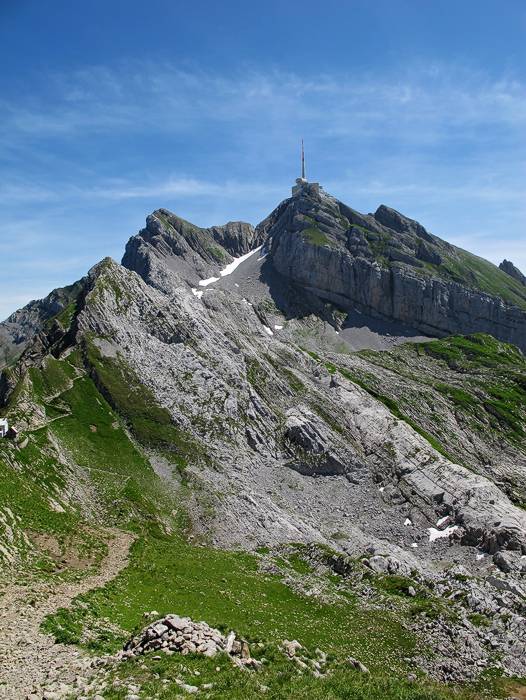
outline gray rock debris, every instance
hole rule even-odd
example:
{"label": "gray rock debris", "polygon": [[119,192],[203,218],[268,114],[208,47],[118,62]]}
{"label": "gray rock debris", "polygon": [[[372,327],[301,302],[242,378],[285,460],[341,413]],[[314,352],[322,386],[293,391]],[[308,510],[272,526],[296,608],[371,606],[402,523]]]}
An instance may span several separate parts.
{"label": "gray rock debris", "polygon": [[410,567],[405,564],[394,557],[388,556],[375,555],[368,559],[365,559],[363,563],[376,573],[383,574],[392,574],[409,575],[410,571]]}
{"label": "gray rock debris", "polygon": [[258,668],[261,663],[251,658],[248,643],[244,640],[237,640],[233,631],[226,637],[218,630],[209,626],[206,622],[196,622],[187,617],[183,617],[173,614],[169,614],[147,626],[136,636],[131,638],[117,655],[119,659],[135,656],[154,651],[161,651],[165,653],[180,653],[184,655],[191,653],[201,654],[208,657],[213,657],[219,652],[224,651],[232,657],[236,665]]}
{"label": "gray rock debris", "polygon": [[368,668],[361,662],[355,658],[353,657],[348,657],[347,662],[350,665],[361,672],[361,673],[368,674],[370,673]]}
{"label": "gray rock debris", "polygon": [[304,647],[296,640],[290,641],[286,639],[282,641],[281,647],[287,658],[297,665],[301,672],[305,671],[311,673],[316,677],[320,677],[324,675],[327,658],[326,653],[319,649],[315,649],[315,658],[310,657],[305,651]]}

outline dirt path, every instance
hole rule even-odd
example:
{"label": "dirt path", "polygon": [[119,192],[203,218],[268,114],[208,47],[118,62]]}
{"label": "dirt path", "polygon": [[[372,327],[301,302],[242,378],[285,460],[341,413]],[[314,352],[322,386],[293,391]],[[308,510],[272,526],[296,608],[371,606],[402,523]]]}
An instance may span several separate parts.
{"label": "dirt path", "polygon": [[54,643],[53,638],[40,632],[40,626],[44,618],[61,607],[67,607],[76,596],[104,585],[117,575],[127,564],[129,550],[134,538],[130,533],[116,531],[108,544],[108,555],[101,565],[99,572],[79,582],[62,584],[54,587],[48,583],[29,586],[10,586],[0,592],[0,698],[14,700],[54,700],[71,694],[75,697],[92,694],[94,689],[90,687],[90,678],[96,671],[91,665],[92,659],[73,646]]}

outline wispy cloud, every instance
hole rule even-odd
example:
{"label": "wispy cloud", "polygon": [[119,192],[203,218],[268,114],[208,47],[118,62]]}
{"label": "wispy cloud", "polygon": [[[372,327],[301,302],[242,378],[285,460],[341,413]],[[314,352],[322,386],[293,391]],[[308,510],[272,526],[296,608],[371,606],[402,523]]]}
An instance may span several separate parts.
{"label": "wispy cloud", "polygon": [[382,201],[418,218],[434,232],[496,261],[506,255],[526,269],[526,246],[521,245],[526,231],[526,80],[510,74],[495,79],[456,63],[398,67],[381,74],[372,72],[306,75],[277,71],[245,71],[225,76],[160,62],[139,61],[112,66],[95,66],[42,77],[46,90],[21,90],[16,98],[0,100],[3,122],[0,144],[5,163],[0,169],[0,202],[4,213],[0,229],[0,255],[20,271],[0,274],[0,298],[12,300],[11,286],[26,290],[15,297],[27,300],[40,288],[70,282],[104,254],[117,254],[150,209],[165,205],[204,226],[239,217],[257,223],[287,192],[295,172],[298,137],[305,136],[308,147],[308,169],[328,190],[359,209],[372,210]]}
{"label": "wispy cloud", "polygon": [[[114,130],[140,131],[146,127],[170,131],[192,131],[198,122],[242,123],[257,116],[258,124],[287,123],[292,118],[296,124],[315,123],[320,135],[337,136],[374,132],[379,124],[390,123],[396,133],[406,132],[407,137],[441,138],[445,135],[441,127],[471,128],[491,124],[517,128],[526,126],[526,83],[512,76],[496,80],[458,65],[439,64],[425,67],[411,67],[381,76],[372,73],[327,75],[321,74],[307,79],[298,75],[276,71],[271,73],[247,72],[225,76],[199,71],[186,71],[172,65],[138,62],[111,69],[103,66],[89,67],[66,74],[47,76],[52,89],[45,102],[32,95],[13,103],[5,100],[1,103],[5,125],[11,136],[38,135],[63,135]],[[420,131],[407,130],[408,125],[419,125]]]}
{"label": "wispy cloud", "polygon": [[278,184],[269,183],[245,182],[234,180],[229,180],[222,182],[214,182],[187,177],[176,177],[168,175],[165,179],[139,182],[135,179],[112,179],[100,182],[96,187],[85,187],[60,183],[46,187],[29,184],[0,185],[0,201],[5,203],[26,202],[36,203],[75,200],[100,200],[119,201],[131,199],[141,199],[175,197],[215,197],[238,198],[243,197],[256,198],[264,196],[278,196],[283,193],[283,188]]}

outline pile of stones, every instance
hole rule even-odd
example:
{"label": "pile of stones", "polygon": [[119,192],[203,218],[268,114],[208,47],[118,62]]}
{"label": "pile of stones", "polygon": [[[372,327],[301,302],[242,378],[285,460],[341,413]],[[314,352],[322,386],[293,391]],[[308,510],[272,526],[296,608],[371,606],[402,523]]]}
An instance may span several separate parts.
{"label": "pile of stones", "polygon": [[219,652],[226,652],[237,666],[260,667],[260,663],[251,657],[248,643],[244,640],[238,639],[232,630],[226,637],[218,630],[209,626],[206,622],[196,622],[188,617],[183,617],[173,614],[169,614],[145,627],[139,634],[133,637],[127,642],[119,656],[123,658],[141,655],[145,653],[155,651],[169,654],[180,653],[184,655],[191,653],[202,654],[209,657],[213,657]]}

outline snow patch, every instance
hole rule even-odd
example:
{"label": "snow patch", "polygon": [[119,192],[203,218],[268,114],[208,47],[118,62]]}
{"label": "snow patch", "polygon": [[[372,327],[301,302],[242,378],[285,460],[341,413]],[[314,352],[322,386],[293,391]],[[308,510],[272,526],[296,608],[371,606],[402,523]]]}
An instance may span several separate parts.
{"label": "snow patch", "polygon": [[233,259],[233,261],[227,265],[224,269],[220,271],[220,277],[213,277],[203,280],[199,280],[199,285],[205,287],[217,281],[222,277],[230,275],[239,265],[261,249],[263,247],[260,246],[255,249],[239,257]]}
{"label": "snow patch", "polygon": [[411,526],[413,524],[411,520],[408,518],[407,517],[404,521],[404,526]]}
{"label": "snow patch", "polygon": [[192,288],[192,293],[200,300],[204,293],[204,289],[200,291],[195,288]]}
{"label": "snow patch", "polygon": [[272,330],[268,327],[264,325],[263,328],[268,335],[273,336],[274,334]]}
{"label": "snow patch", "polygon": [[476,560],[479,561],[485,558],[485,554],[483,553],[481,553],[476,555]]}
{"label": "snow patch", "polygon": [[450,515],[446,515],[438,520],[436,524],[437,529],[438,528],[442,525],[448,520],[449,516]]}
{"label": "snow patch", "polygon": [[201,280],[199,281],[199,285],[205,287],[219,280],[221,278],[217,277],[212,277],[205,280]]}
{"label": "snow patch", "polygon": [[459,525],[456,525],[445,528],[444,530],[439,530],[435,528],[427,528],[429,535],[429,541],[433,542],[438,539],[444,538],[448,538],[452,533],[459,529]]}
{"label": "snow patch", "polygon": [[277,330],[282,330],[283,328],[283,326],[281,325],[274,325],[274,329]]}
{"label": "snow patch", "polygon": [[418,546],[419,545],[415,542],[411,544],[412,549],[413,548],[417,548]]}
{"label": "snow patch", "polygon": [[255,249],[251,251],[240,257],[236,258],[230,263],[220,272],[220,276],[222,277],[232,274],[239,265],[261,249],[263,247],[261,245]]}

